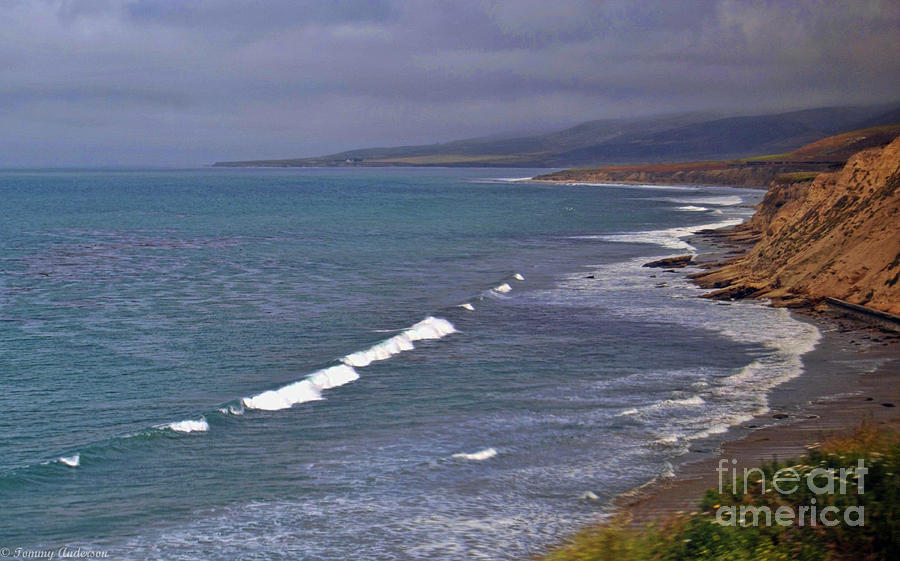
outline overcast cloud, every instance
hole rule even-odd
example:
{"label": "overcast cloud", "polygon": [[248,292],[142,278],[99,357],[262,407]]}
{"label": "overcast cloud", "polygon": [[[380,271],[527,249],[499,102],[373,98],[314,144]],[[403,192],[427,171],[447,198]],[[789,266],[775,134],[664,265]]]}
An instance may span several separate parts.
{"label": "overcast cloud", "polygon": [[900,100],[900,3],[895,0],[694,1],[600,1],[352,0],[309,1],[267,0],[0,0],[0,166],[139,165],[202,165],[217,160],[312,156],[356,147],[425,143],[498,133],[546,129],[592,119],[697,110],[747,113],[830,105]]}

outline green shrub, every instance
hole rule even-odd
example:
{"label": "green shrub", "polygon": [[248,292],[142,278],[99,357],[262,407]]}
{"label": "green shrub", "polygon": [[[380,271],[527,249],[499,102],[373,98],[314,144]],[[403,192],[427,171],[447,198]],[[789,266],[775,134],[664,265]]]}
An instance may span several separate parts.
{"label": "green shrub", "polygon": [[[544,561],[686,561],[690,560],[719,561],[794,560],[798,561],[881,560],[900,560],[900,432],[863,425],[849,436],[830,439],[798,461],[768,463],[748,473],[748,480],[738,479],[736,486],[726,485],[720,494],[716,489],[707,491],[700,502],[700,512],[640,528],[620,517],[606,524],[586,530],[574,537],[571,542],[544,556]],[[838,507],[840,515],[830,518],[839,521],[835,526],[800,524],[723,525],[715,518],[720,509],[740,511],[740,507],[767,507],[774,513],[779,506],[796,512],[815,503],[818,513],[827,506]],[[792,469],[804,479],[789,493],[782,493],[770,483],[777,471]],[[819,474],[812,481],[822,487],[829,481],[818,469],[835,470],[834,490],[846,492],[816,494],[804,483],[807,476]],[[849,524],[843,515],[848,507],[861,507],[864,512],[863,526]],[[863,474],[865,492],[859,493],[859,459],[863,459],[868,472]]]}

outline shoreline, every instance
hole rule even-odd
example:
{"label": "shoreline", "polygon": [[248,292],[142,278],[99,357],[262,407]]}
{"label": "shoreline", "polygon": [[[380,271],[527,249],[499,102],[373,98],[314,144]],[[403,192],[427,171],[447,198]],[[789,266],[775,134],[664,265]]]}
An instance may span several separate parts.
{"label": "shoreline", "polygon": [[[641,525],[695,510],[705,490],[718,486],[718,473],[714,470],[722,458],[738,469],[755,467],[774,458],[782,460],[800,457],[827,436],[851,431],[863,423],[900,425],[900,334],[885,331],[863,321],[828,311],[808,308],[790,310],[794,318],[814,324],[823,336],[814,350],[802,356],[803,372],[799,376],[769,391],[770,411],[738,426],[731,427],[723,440],[712,450],[692,448],[697,457],[684,459],[675,465],[672,477],[658,478],[618,495],[610,505],[612,516],[622,515],[633,524]],[[698,266],[709,265],[748,250],[753,245],[723,237],[723,229],[698,234],[692,242],[702,246],[696,256]],[[798,400],[797,388],[820,388],[811,394],[804,392]],[[854,368],[848,371],[840,366],[844,362],[854,363]],[[860,371],[859,362],[869,363],[868,371]]]}
{"label": "shoreline", "polygon": [[[869,319],[878,308],[854,314],[853,310],[815,299],[768,299],[749,291],[724,293],[717,284],[703,284],[698,278],[733,265],[756,248],[768,231],[748,231],[739,226],[696,231],[687,241],[696,248],[688,263],[681,254],[644,265],[666,269],[706,290],[704,296],[719,300],[745,299],[749,296],[761,305],[787,308],[792,318],[813,325],[821,336],[814,348],[800,356],[802,370],[800,374],[766,391],[768,410],[730,428],[716,439],[694,441],[683,455],[671,461],[673,465],[669,472],[613,497],[598,514],[597,519],[569,538],[585,535],[602,539],[611,523],[611,531],[623,524],[638,528],[666,523],[700,511],[699,506],[707,490],[717,490],[720,484],[720,465],[725,467],[728,474],[748,468],[757,468],[774,460],[782,462],[801,458],[829,437],[850,434],[861,426],[900,430],[900,336],[892,322],[879,324]],[[614,180],[597,182],[544,178],[532,180],[545,183],[595,185],[660,184],[652,179],[642,181]],[[762,215],[763,220],[777,213],[780,203],[762,199],[753,214],[741,223],[745,225]],[[699,187],[695,181],[678,181],[667,185]],[[850,162],[860,167],[860,156]],[[875,190],[882,184],[872,179]],[[815,219],[824,223],[825,219],[816,214]]]}
{"label": "shoreline", "polygon": [[530,178],[529,181],[537,183],[578,186],[640,186],[644,185],[663,186],[684,186],[696,188],[726,188],[749,189],[764,191],[768,189],[768,185],[755,181],[744,183],[729,181],[730,182],[692,181],[679,178],[664,177],[664,178],[632,179],[619,179],[604,181],[599,180],[593,181],[589,179],[546,179]]}
{"label": "shoreline", "polygon": [[[817,327],[821,337],[814,349],[801,356],[802,372],[796,377],[768,390],[769,411],[730,428],[716,440],[694,441],[686,454],[674,460],[671,472],[653,479],[615,496],[598,513],[596,521],[583,526],[575,535],[595,527],[623,523],[639,527],[658,523],[697,511],[706,490],[719,487],[719,460],[727,460],[728,469],[755,468],[774,459],[782,461],[800,458],[831,436],[851,433],[861,425],[900,428],[900,331],[880,328],[875,324],[825,304],[780,302],[795,319]],[[701,286],[693,277],[697,271],[715,271],[747,254],[759,242],[759,236],[733,230],[741,225],[699,231],[686,240],[697,248],[687,271],[681,263],[655,265]],[[589,180],[531,178],[533,182],[569,185],[609,186],[652,185],[748,189],[746,185],[727,185],[703,182],[642,179]],[[748,217],[741,224],[749,223],[760,210]],[[674,255],[668,258],[677,260],[684,256]]]}
{"label": "shoreline", "polygon": [[[841,318],[810,318],[822,332],[822,339],[814,350],[803,356],[804,372],[792,382],[802,384],[833,365],[834,358],[874,360],[882,362],[874,370],[861,374],[847,373],[842,392],[823,395],[809,401],[790,413],[776,412],[775,406],[767,415],[758,416],[744,426],[751,429],[749,433],[726,438],[715,451],[696,459],[689,459],[675,466],[674,477],[656,480],[618,496],[612,503],[615,514],[623,514],[635,524],[645,524],[668,516],[695,510],[705,490],[718,486],[718,475],[715,469],[720,459],[737,460],[736,469],[755,467],[774,458],[782,460],[800,457],[827,436],[852,430],[863,423],[900,425],[900,410],[894,405],[900,405],[900,340],[895,337],[886,342],[865,325]],[[858,343],[861,338],[870,339],[855,348],[848,348]],[[729,432],[740,431],[741,427],[733,427]]]}

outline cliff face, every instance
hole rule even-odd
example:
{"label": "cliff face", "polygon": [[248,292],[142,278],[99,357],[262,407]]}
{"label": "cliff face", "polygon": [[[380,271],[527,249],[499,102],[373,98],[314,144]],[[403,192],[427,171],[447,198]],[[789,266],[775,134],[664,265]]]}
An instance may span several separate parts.
{"label": "cliff face", "polygon": [[660,171],[651,168],[665,166],[644,166],[648,169],[625,170],[607,169],[599,169],[587,171],[577,170],[558,172],[537,178],[539,179],[559,182],[573,181],[595,183],[709,185],[736,186],[740,187],[763,188],[779,174],[787,170],[776,167],[728,167],[723,162],[720,169],[689,169],[670,171]]}
{"label": "cliff face", "polygon": [[753,219],[734,232],[741,237],[758,241],[747,254],[718,269],[698,275],[696,279],[701,286],[719,289],[710,296],[750,296],[771,298],[778,305],[798,305],[815,302],[825,297],[833,297],[900,315],[900,137],[884,147],[865,150],[851,157],[840,172],[819,174],[811,181],[771,186]]}

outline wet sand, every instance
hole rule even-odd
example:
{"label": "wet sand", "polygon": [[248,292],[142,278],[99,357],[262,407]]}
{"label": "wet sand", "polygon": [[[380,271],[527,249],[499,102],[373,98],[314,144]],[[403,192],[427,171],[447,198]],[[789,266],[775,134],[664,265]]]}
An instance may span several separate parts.
{"label": "wet sand", "polygon": [[[732,429],[719,447],[704,449],[702,442],[688,452],[695,458],[688,458],[676,467],[674,477],[657,480],[619,496],[614,503],[615,510],[628,516],[637,524],[644,524],[669,515],[695,510],[705,490],[719,486],[719,474],[715,470],[722,458],[738,469],[757,466],[774,458],[782,460],[799,457],[827,436],[850,431],[864,422],[900,427],[900,334],[874,327],[869,324],[823,309],[796,311],[796,318],[816,324],[822,334],[822,339],[814,350],[803,357],[804,373],[799,377],[772,391],[770,395],[770,412]],[[724,240],[718,235],[700,236],[690,243],[703,247],[698,257],[703,261],[715,261],[747,247]]]}
{"label": "wet sand", "polygon": [[[672,514],[694,510],[705,490],[718,486],[719,474],[715,471],[720,459],[738,459],[737,469],[756,466],[768,460],[796,458],[827,436],[852,430],[863,422],[892,425],[900,429],[900,339],[857,325],[856,329],[844,332],[826,332],[817,349],[803,357],[807,372],[813,374],[816,368],[833,368],[829,362],[838,354],[854,353],[861,360],[883,361],[874,371],[862,375],[848,374],[842,395],[820,398],[781,419],[774,418],[783,414],[775,410],[749,424],[761,426],[740,439],[725,442],[715,454],[705,454],[703,458],[685,463],[676,468],[674,478],[658,481],[619,497],[615,504],[619,510],[641,524]],[[853,345],[863,339],[858,348],[848,351],[846,345]],[[804,374],[798,381],[810,378]],[[833,320],[844,324],[846,320]]]}

